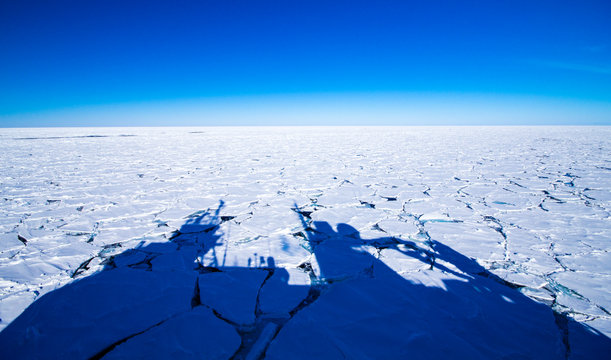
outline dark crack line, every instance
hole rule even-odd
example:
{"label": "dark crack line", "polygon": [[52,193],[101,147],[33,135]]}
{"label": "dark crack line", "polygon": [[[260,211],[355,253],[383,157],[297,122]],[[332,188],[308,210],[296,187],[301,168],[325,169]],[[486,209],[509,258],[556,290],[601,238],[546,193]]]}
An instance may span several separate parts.
{"label": "dark crack line", "polygon": [[434,248],[434,244],[430,235],[425,227],[425,222],[420,219],[422,215],[418,215],[407,213],[406,215],[414,219],[418,228],[420,236],[424,237],[426,246],[428,246],[431,251],[426,251],[426,255],[430,258],[430,266],[429,270],[433,270],[435,266],[436,260],[435,252]]}
{"label": "dark crack line", "polygon": [[194,292],[193,296],[191,300],[191,307],[192,309],[198,306],[202,305],[200,296],[199,277],[197,277],[195,283]]}
{"label": "dark crack line", "polygon": [[496,218],[495,217],[486,215],[484,218],[485,221],[495,224],[497,226],[492,226],[490,225],[488,226],[497,232],[502,236],[503,240],[502,244],[504,249],[504,261],[508,261],[509,259],[508,243],[508,239],[503,226],[500,221]]}
{"label": "dark crack line", "polygon": [[570,344],[569,340],[568,319],[566,316],[555,311],[552,311],[555,319],[555,323],[561,335],[563,346],[564,344],[565,355],[565,359],[569,359],[571,352]]}
{"label": "dark crack line", "polygon": [[142,334],[162,324],[173,317],[170,317],[159,322],[139,332],[130,335],[113,343],[105,348],[101,351],[89,358],[89,360],[97,360],[101,359],[110,352],[123,343],[134,337]]}
{"label": "dark crack line", "polygon": [[268,274],[261,284],[258,290],[256,298],[255,309],[255,318],[257,318],[261,315],[264,313],[260,310],[260,296],[262,289],[268,280],[273,276],[274,272],[274,268],[267,268]]}
{"label": "dark crack line", "polygon": [[28,246],[27,245],[28,240],[24,237],[20,235],[17,235],[18,240],[22,242],[24,246]]}
{"label": "dark crack line", "polygon": [[91,262],[95,257],[92,257],[80,264],[78,268],[72,273],[71,278],[74,278],[82,273],[87,270],[89,270],[89,267],[88,267]]}
{"label": "dark crack line", "polygon": [[89,243],[93,242],[93,241],[98,234],[99,221],[98,223],[97,221],[94,225],[93,229],[87,241],[87,243]]}

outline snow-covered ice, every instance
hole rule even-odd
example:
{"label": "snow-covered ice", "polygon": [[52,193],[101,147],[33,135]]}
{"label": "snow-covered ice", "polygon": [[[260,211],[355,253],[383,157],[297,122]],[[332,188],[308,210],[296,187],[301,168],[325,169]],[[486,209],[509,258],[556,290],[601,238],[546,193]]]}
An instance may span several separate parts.
{"label": "snow-covered ice", "polygon": [[611,352],[611,127],[295,127],[211,128],[73,128],[0,130],[0,325],[0,358],[188,358],[235,359],[338,358],[482,358],[583,359],[606,358]]}

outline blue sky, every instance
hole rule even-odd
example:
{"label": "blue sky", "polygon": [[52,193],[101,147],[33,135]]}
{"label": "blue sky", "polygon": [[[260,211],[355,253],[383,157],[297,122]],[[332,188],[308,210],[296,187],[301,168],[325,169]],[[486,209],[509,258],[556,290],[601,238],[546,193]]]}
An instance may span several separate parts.
{"label": "blue sky", "polygon": [[236,125],[381,124],[392,125],[467,124],[611,124],[611,2],[605,1],[374,1],[44,1],[1,1],[0,7],[0,126],[193,125]]}

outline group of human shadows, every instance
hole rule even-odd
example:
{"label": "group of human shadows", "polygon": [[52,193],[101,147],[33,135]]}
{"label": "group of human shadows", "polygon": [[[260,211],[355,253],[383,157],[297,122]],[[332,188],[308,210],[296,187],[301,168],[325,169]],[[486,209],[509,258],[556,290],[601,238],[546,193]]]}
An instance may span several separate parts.
{"label": "group of human shadows", "polygon": [[[282,287],[308,287],[307,296],[289,312],[289,317],[279,322],[259,358],[353,358],[357,359],[450,358],[486,359],[501,358],[564,359],[604,358],[611,354],[611,340],[603,334],[562,314],[553,312],[549,306],[534,301],[488,271],[472,259],[433,239],[428,250],[422,250],[414,243],[392,237],[362,239],[358,231],[348,224],[339,224],[334,228],[327,222],[310,222],[307,214],[296,209],[304,224],[302,234],[318,265],[318,271],[312,271],[310,264],[302,264],[301,269],[311,276],[311,285],[290,285],[286,275],[277,296],[285,296]],[[217,209],[200,213],[188,219],[177,233],[165,243],[154,243],[135,249],[143,253],[166,253],[176,251],[192,269],[177,272],[172,269],[156,272],[147,258],[137,266],[120,266],[123,257],[133,257],[133,250],[126,251],[107,260],[104,270],[80,278],[39,298],[0,333],[0,358],[59,358],[66,354],[75,354],[87,358],[101,358],[120,343],[145,332],[180,310],[172,308],[200,276],[207,272],[230,272],[237,268],[222,265],[203,267],[195,261],[218,250],[224,243],[218,224],[229,219],[220,215],[222,201]],[[404,256],[428,263],[433,256],[437,260],[433,271],[424,270],[411,275],[400,275],[371,252],[363,251],[364,245],[400,251]],[[287,271],[276,267],[272,256],[257,266],[242,271],[266,269],[269,274]],[[201,338],[222,334],[212,326],[194,326],[184,331],[196,331]],[[231,354],[227,358],[245,357],[242,344],[241,355]],[[232,303],[232,299],[216,299],[216,303]],[[345,267],[359,270],[346,276]],[[249,286],[238,281],[225,286]],[[189,302],[191,307],[201,305],[196,299]],[[265,321],[259,311],[256,321]]]}

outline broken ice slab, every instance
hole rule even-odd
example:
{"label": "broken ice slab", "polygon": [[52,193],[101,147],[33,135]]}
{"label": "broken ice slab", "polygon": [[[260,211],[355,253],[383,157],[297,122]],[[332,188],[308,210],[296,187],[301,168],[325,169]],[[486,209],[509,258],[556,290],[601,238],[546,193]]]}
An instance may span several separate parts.
{"label": "broken ice slab", "polygon": [[355,243],[354,239],[345,237],[329,239],[320,244],[315,246],[315,261],[312,262],[312,267],[314,272],[319,279],[330,281],[342,280],[347,278],[363,276],[372,276],[371,272],[374,259],[370,253],[359,247],[360,243]]}
{"label": "broken ice slab", "polygon": [[250,326],[254,324],[257,299],[261,285],[269,274],[269,271],[260,269],[235,268],[231,269],[225,269],[221,272],[213,272],[204,274],[199,276],[199,282],[200,299],[201,303],[211,308],[215,311],[223,318],[242,326]]}
{"label": "broken ice slab", "polygon": [[299,217],[290,207],[282,208],[276,208],[269,206],[260,209],[253,212],[252,216],[240,223],[241,227],[257,235],[267,236],[290,229],[298,229],[302,224]]}
{"label": "broken ice slab", "polygon": [[[200,196],[192,196],[185,198],[181,199],[180,203],[174,207],[179,208],[191,209],[191,212],[195,212],[202,209],[216,209],[219,205],[219,201],[216,197]],[[169,213],[165,214],[169,216]]]}
{"label": "broken ice slab", "polygon": [[392,213],[398,214],[402,212],[403,208],[403,203],[395,200],[389,201],[386,199],[376,199],[376,200],[368,202],[372,206],[377,209],[386,211]]}
{"label": "broken ice slab", "polygon": [[514,251],[509,254],[509,260],[514,263],[519,264],[523,271],[531,274],[540,275],[544,275],[563,270],[562,266],[549,254],[537,250],[521,249],[520,250]]}
{"label": "broken ice slab", "polygon": [[134,334],[141,332],[179,313],[190,310],[196,276],[183,273],[156,273],[126,268],[119,268],[113,270],[103,271],[74,282],[42,296],[0,333],[0,357],[5,358],[90,358],[111,345]]}
{"label": "broken ice slab", "polygon": [[157,214],[156,219],[166,224],[171,228],[177,230],[183,226],[187,220],[189,216],[194,214],[195,212],[192,208],[188,207],[172,207]]}
{"label": "broken ice slab", "polygon": [[[589,199],[598,201],[606,205],[607,208],[609,208],[611,204],[611,190],[607,189],[600,188],[596,189],[592,188],[586,188],[588,189],[583,191],[583,194],[588,196]],[[600,186],[600,184],[596,185]]]}
{"label": "broken ice slab", "polygon": [[188,271],[193,270],[196,266],[195,262],[198,252],[201,248],[194,246],[184,246],[178,251],[169,252],[160,255],[151,260],[152,270],[155,271]]}
{"label": "broken ice slab", "polygon": [[[425,252],[412,249],[395,249],[388,248],[380,250],[379,258],[383,263],[394,271],[399,274],[423,270],[431,268],[432,260]],[[376,274],[376,268],[374,265],[374,277]]]}
{"label": "broken ice slab", "polygon": [[275,268],[272,276],[264,284],[259,295],[259,309],[263,314],[275,317],[290,317],[289,312],[297,307],[307,296],[310,290],[310,276],[301,269],[293,268]]}
{"label": "broken ice slab", "polygon": [[150,254],[140,250],[136,249],[128,249],[112,259],[113,264],[117,267],[126,267],[132,265],[138,264],[144,262],[148,258],[150,258]]}
{"label": "broken ice slab", "polygon": [[611,275],[611,268],[607,268],[607,264],[611,264],[611,253],[606,251],[591,251],[584,254],[569,254],[560,256],[556,256],[561,263],[572,271],[576,271],[580,272],[585,271],[591,274],[596,273],[600,274]]}
{"label": "broken ice slab", "polygon": [[540,234],[544,234],[550,230],[562,228],[563,230],[567,219],[563,219],[554,215],[544,211],[539,208],[528,208],[524,210],[518,210],[509,212],[505,212],[498,216],[499,220],[507,224],[529,224],[523,228],[534,231]]}
{"label": "broken ice slab", "polygon": [[[558,359],[564,356],[562,341],[550,309],[544,305],[538,304],[518,293],[491,280],[482,278],[470,281],[448,277],[440,272],[425,271],[411,274],[412,281],[391,275],[375,278],[358,278],[337,283],[321,294],[317,301],[297,313],[281,330],[266,352],[266,359],[353,358],[357,359],[374,358],[445,358],[449,353],[454,357],[476,359],[508,357],[535,357],[541,359]],[[484,325],[494,323],[494,327]]]}
{"label": "broken ice slab", "polygon": [[37,295],[34,291],[27,291],[27,290],[0,298],[1,305],[0,308],[0,332],[10,323],[16,318],[33,302]]}
{"label": "broken ice slab", "polygon": [[569,319],[566,325],[567,331],[569,335],[568,342],[569,340],[570,354],[569,359],[574,360],[602,359],[611,354],[611,340],[608,336],[594,328],[592,328],[587,324],[581,324]]}
{"label": "broken ice slab", "polygon": [[418,234],[420,230],[419,229],[414,219],[408,218],[406,219],[388,219],[382,220],[377,223],[377,226],[389,236],[395,236],[400,237],[405,239]]}
{"label": "broken ice slab", "polygon": [[553,292],[545,288],[535,288],[523,287],[519,289],[521,293],[536,301],[540,302],[549,306],[553,305],[556,299],[556,297]]}
{"label": "broken ice slab", "polygon": [[[359,230],[363,230],[369,228],[382,219],[384,214],[371,208],[365,207],[338,207],[319,210],[311,214],[311,217],[314,222],[321,222],[331,224],[331,225],[324,228],[320,228],[314,229],[328,235],[332,235],[336,233],[336,229],[332,227],[338,224],[346,224],[355,229],[353,233]],[[341,234],[344,235],[351,235],[349,234]]]}
{"label": "broken ice slab", "polygon": [[107,359],[132,359],[136,358],[159,359],[216,359],[221,360],[228,359],[236,352],[240,345],[240,337],[235,329],[224,321],[215,316],[211,310],[203,306],[199,306],[194,309],[178,315],[163,322],[142,333],[135,336],[120,344],[102,358]]}
{"label": "broken ice slab", "polygon": [[355,205],[359,205],[360,203],[358,198],[360,197],[367,196],[373,194],[373,191],[369,189],[356,187],[357,186],[345,186],[334,189],[325,191],[323,195],[317,198],[316,205],[328,207],[340,205],[346,205],[350,204]]}
{"label": "broken ice slab", "polygon": [[598,317],[587,321],[586,324],[606,335],[609,338],[611,338],[611,318],[607,317]]}
{"label": "broken ice slab", "polygon": [[536,275],[523,273],[511,268],[508,269],[504,268],[497,268],[495,269],[490,269],[490,272],[502,279],[513,285],[521,287],[528,287],[536,289],[540,288],[548,284],[547,280],[545,278]]}
{"label": "broken ice slab", "polygon": [[427,199],[422,199],[420,200],[412,200],[404,204],[404,209],[405,213],[418,217],[423,214],[428,213],[439,211],[441,210],[445,210],[445,208],[434,202],[432,202]]}
{"label": "broken ice slab", "polygon": [[270,322],[264,328],[259,337],[255,343],[250,350],[245,360],[256,360],[260,359],[264,352],[268,344],[272,341],[278,330],[278,325]]}
{"label": "broken ice slab", "polygon": [[67,274],[76,269],[82,262],[91,257],[91,254],[83,254],[68,248],[68,255],[58,254],[60,255],[41,254],[36,257],[24,257],[18,256],[7,262],[3,262],[2,267],[0,267],[0,278],[21,283],[27,283],[31,284],[43,281],[50,276],[61,274]]}
{"label": "broken ice slab", "polygon": [[[578,271],[580,272],[562,272],[551,275],[551,278],[557,282],[560,286],[558,290],[563,293],[575,296],[575,293],[580,295],[576,297],[585,297],[591,304],[601,306],[607,313],[611,307],[611,289],[608,284],[611,284],[611,275],[607,275],[599,274],[595,275],[592,273]],[[592,312],[584,311],[587,314]]]}
{"label": "broken ice slab", "polygon": [[26,245],[19,238],[20,235],[16,232],[11,232],[7,233],[0,233],[0,255],[9,257],[5,255],[10,252],[12,258],[12,255],[22,249]]}
{"label": "broken ice slab", "polygon": [[358,239],[364,244],[372,247],[381,246],[388,243],[396,243],[398,240],[384,232],[378,227],[375,225],[370,228],[362,230],[349,236],[354,239]]}
{"label": "broken ice slab", "polygon": [[504,210],[508,210],[525,209],[529,207],[537,206],[540,202],[539,198],[531,196],[516,196],[516,193],[505,189],[500,189],[496,188],[496,189],[486,194],[485,199],[487,205],[493,209]]}
{"label": "broken ice slab", "polygon": [[456,220],[452,219],[448,214],[441,211],[434,211],[430,212],[427,212],[421,215],[418,219],[422,222],[424,223],[429,222],[456,222]]}
{"label": "broken ice slab", "polygon": [[441,222],[426,222],[425,228],[432,239],[436,240],[448,246],[458,252],[469,257],[488,261],[497,260],[503,260],[505,252],[503,245],[504,240],[500,233],[482,224]]}
{"label": "broken ice slab", "polygon": [[96,233],[92,233],[93,236],[90,237],[91,241],[95,243],[96,245],[101,246],[107,245],[119,242],[123,242],[132,239],[138,239],[144,237],[149,232],[156,229],[150,224],[143,225],[141,224],[135,224],[127,225],[127,227],[112,227],[119,224],[107,224],[101,223]]}

